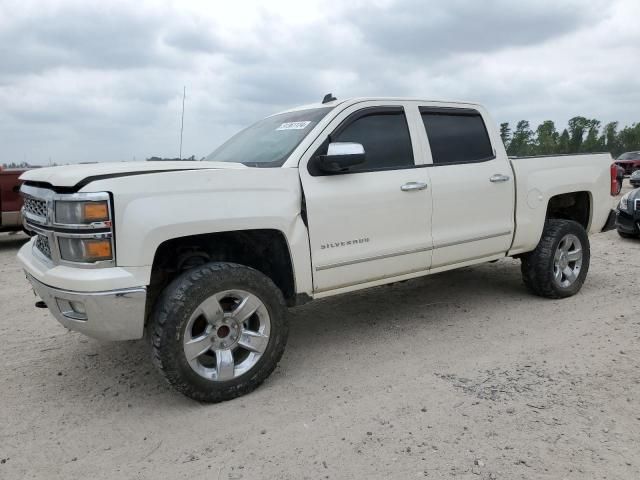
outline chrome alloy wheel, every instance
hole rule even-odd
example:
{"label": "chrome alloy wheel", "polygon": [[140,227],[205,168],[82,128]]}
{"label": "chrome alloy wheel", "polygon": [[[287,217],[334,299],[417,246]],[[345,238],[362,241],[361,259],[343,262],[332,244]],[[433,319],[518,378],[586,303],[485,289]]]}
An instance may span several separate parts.
{"label": "chrome alloy wheel", "polygon": [[560,241],[554,256],[554,262],[553,266],[554,280],[559,287],[566,288],[572,285],[577,279],[580,273],[582,266],[583,256],[582,245],[578,237],[572,234],[567,234]]}
{"label": "chrome alloy wheel", "polygon": [[231,380],[247,372],[256,364],[266,349],[269,341],[271,322],[267,308],[257,296],[242,290],[227,290],[213,295],[201,303],[195,310],[187,322],[183,340],[183,347],[186,358],[192,369],[207,380],[220,381]]}

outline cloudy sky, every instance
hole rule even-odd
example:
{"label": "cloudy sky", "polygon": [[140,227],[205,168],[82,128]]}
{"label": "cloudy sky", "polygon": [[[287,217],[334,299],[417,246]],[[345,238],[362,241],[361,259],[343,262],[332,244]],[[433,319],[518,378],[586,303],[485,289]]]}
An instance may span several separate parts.
{"label": "cloudy sky", "polygon": [[153,156],[178,156],[182,88],[187,88],[183,155],[204,156],[237,130],[263,116],[294,105],[318,101],[329,91],[339,97],[381,95],[470,100],[485,103],[498,121],[554,119],[560,125],[576,114],[624,123],[640,122],[640,2],[636,0],[474,0],[278,1],[176,1],[0,0],[0,163],[25,160],[37,164],[89,161],[129,161]]}

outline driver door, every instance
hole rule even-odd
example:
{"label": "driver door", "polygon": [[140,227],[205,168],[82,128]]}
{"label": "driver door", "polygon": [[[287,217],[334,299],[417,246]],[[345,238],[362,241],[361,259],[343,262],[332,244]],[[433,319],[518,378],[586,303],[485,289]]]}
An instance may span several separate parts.
{"label": "driver door", "polygon": [[[351,289],[383,283],[392,277],[416,276],[430,267],[432,245],[430,228],[431,208],[431,192],[427,168],[421,168],[424,151],[412,133],[418,127],[419,115],[403,103],[380,106],[365,102],[347,108],[333,120],[303,157],[300,164],[300,174],[305,198],[309,232],[315,293],[338,289]],[[319,171],[314,160],[318,155],[326,154],[328,144],[335,142],[359,143],[365,148],[365,162],[350,168],[348,172],[333,174]]]}

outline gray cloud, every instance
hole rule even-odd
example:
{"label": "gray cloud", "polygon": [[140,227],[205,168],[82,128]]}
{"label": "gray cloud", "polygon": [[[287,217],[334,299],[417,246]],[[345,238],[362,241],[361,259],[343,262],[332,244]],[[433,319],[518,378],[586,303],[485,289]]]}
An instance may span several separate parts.
{"label": "gray cloud", "polygon": [[422,0],[401,0],[383,7],[369,7],[356,9],[352,16],[354,24],[359,28],[368,43],[383,51],[403,56],[414,56],[425,58],[464,53],[481,52],[488,53],[498,50],[540,43],[571,32],[599,21],[608,13],[608,4],[598,1],[585,3],[580,1],[552,2],[548,1],[528,2],[515,2],[511,0],[489,0],[480,2],[459,0],[450,0],[446,2],[426,2]]}
{"label": "gray cloud", "polygon": [[110,69],[137,68],[156,64],[164,60],[158,51],[157,30],[160,26],[157,18],[126,12],[113,11],[95,6],[75,6],[52,11],[36,12],[32,15],[21,18],[0,31],[0,55],[4,60],[2,68],[3,73],[35,73],[60,66],[71,67]]}
{"label": "gray cloud", "polygon": [[344,2],[311,0],[304,4],[282,0],[252,7],[228,5],[212,9],[209,3],[154,6],[132,2],[98,3],[90,5],[79,0],[56,0],[46,5],[24,1],[0,4],[0,162],[27,159],[39,164],[48,161],[122,160],[156,155],[177,156],[182,87],[186,84],[185,151],[202,157],[232,133],[263,116],[296,104],[319,101],[328,90],[339,96],[400,95],[476,100],[487,104],[498,121],[527,118],[534,122],[550,118],[562,123],[575,113],[628,123],[638,120],[640,77],[627,74],[632,59],[640,58],[640,32],[632,20],[640,15],[640,7],[635,0],[617,0],[612,2],[542,1],[448,1],[388,0]]}
{"label": "gray cloud", "polygon": [[206,30],[207,26],[198,22],[181,28],[170,31],[165,35],[163,39],[166,44],[170,46],[188,53],[198,53],[211,54],[221,50],[223,46],[215,36],[214,32]]}

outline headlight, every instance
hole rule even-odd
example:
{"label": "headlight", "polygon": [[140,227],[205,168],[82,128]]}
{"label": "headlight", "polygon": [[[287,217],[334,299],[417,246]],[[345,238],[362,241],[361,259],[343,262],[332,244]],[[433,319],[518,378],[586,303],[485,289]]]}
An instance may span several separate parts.
{"label": "headlight", "polygon": [[116,252],[116,244],[114,236],[114,214],[110,192],[94,192],[60,193],[45,188],[22,185],[21,190],[25,197],[23,210],[25,214],[24,219],[25,228],[37,232],[38,236],[33,245],[33,250],[43,262],[54,265],[67,265],[79,268],[107,268],[115,266]]}
{"label": "headlight", "polygon": [[106,222],[110,220],[108,200],[100,201],[55,201],[55,221],[58,224],[75,225],[86,225],[98,222]]}
{"label": "headlight", "polygon": [[56,233],[60,260],[84,265],[95,264],[103,266],[112,264],[114,259],[114,251],[112,219],[109,196],[105,191],[96,193],[81,193],[70,196],[61,195],[55,199],[54,212],[54,225],[62,228],[66,231]]}
{"label": "headlight", "polygon": [[630,195],[633,192],[628,192],[621,198],[619,206],[619,210],[625,210],[625,212],[628,208],[628,203]]}
{"label": "headlight", "polygon": [[113,259],[112,243],[110,238],[86,238],[64,237],[58,237],[58,242],[60,251],[60,255],[63,260],[72,262],[89,263],[94,263],[100,261],[108,261]]}

